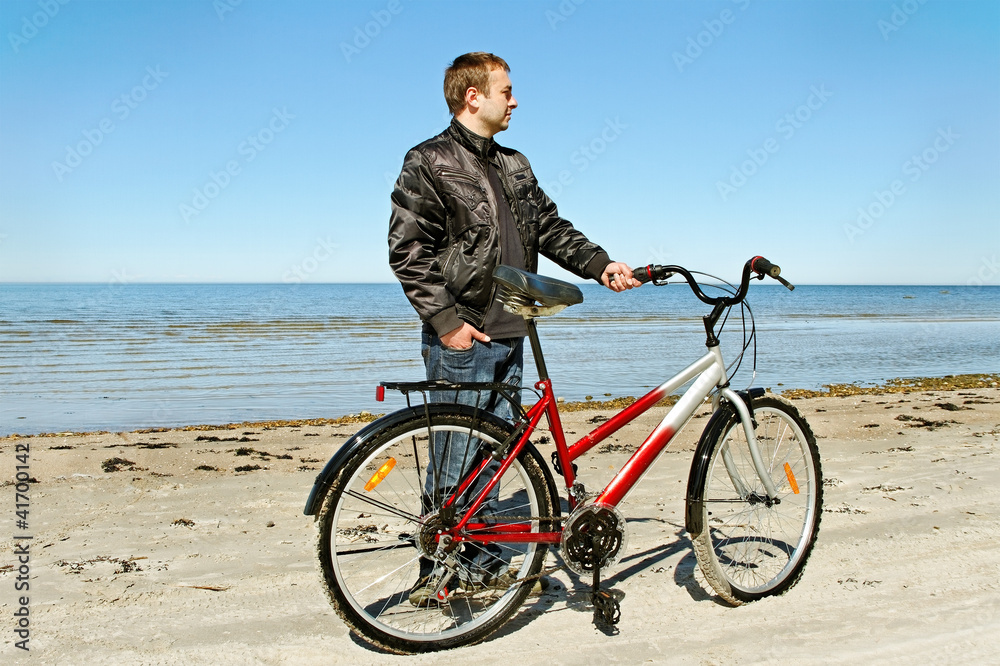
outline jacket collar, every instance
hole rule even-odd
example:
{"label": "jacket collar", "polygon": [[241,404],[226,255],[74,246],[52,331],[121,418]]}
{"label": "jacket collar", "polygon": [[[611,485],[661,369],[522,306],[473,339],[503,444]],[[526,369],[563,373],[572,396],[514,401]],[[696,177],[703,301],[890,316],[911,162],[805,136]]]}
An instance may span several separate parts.
{"label": "jacket collar", "polygon": [[453,118],[449,130],[454,138],[462,145],[476,156],[484,160],[489,158],[496,145],[495,141],[491,138],[486,138],[475,133],[466,127],[456,119]]}

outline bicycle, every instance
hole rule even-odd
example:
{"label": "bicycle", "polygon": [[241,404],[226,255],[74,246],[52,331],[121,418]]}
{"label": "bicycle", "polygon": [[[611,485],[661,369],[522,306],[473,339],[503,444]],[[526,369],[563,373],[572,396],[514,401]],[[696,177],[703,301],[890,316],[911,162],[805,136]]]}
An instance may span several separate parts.
{"label": "bicycle", "polygon": [[[568,446],[534,321],[584,300],[577,286],[501,265],[493,275],[506,310],[524,316],[539,378],[534,386],[541,399],[525,411],[516,398],[519,387],[503,384],[381,383],[376,392],[381,401],[387,388],[404,392],[409,407],[377,419],[353,436],[334,454],[316,480],[304,512],[319,521],[318,553],[326,591],[336,611],[356,634],[389,651],[413,654],[479,642],[498,630],[526,600],[535,581],[559,568],[542,571],[547,549],[556,547],[569,570],[592,577],[591,599],[597,624],[613,625],[620,619],[619,597],[600,587],[600,572],[613,565],[625,550],[626,520],[617,507],[708,397],[714,409],[696,448],[687,484],[685,526],[704,577],[720,597],[734,606],[784,592],[798,581],[818,534],[822,500],[821,462],[812,430],[793,405],[758,388],[733,391],[717,338],[732,306],[744,306],[751,278],[771,277],[794,290],[770,261],[758,256],[745,263],[740,286],[713,298],[704,293],[691,271],[679,266],[649,266],[633,271],[638,280],[664,286],[672,275],[682,276],[698,298],[713,308],[704,318],[707,354]],[[593,497],[578,480],[573,461],[673,392],[694,381],[604,489]],[[516,409],[514,424],[472,407],[437,400],[439,393],[459,391],[493,391]],[[544,415],[554,442],[553,467],[566,487],[568,514],[564,516],[554,477],[530,438]],[[458,479],[447,479],[445,457],[462,457]],[[423,404],[412,404],[410,394],[421,394]],[[755,335],[752,327],[739,358]]]}

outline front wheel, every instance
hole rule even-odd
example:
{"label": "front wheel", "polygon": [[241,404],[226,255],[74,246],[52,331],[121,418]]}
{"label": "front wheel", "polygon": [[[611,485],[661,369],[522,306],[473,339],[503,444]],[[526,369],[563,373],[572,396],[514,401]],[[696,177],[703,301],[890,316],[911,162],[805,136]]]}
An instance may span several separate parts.
{"label": "front wheel", "polygon": [[769,395],[753,400],[753,416],[756,423],[755,436],[765,465],[778,492],[776,499],[769,498],[753,464],[743,425],[735,411],[729,408],[710,424],[699,446],[688,487],[688,529],[699,565],[706,579],[722,598],[735,605],[783,593],[797,581],[810,554],[819,528],[822,498],[822,481],[820,460],[814,434],[793,405]]}
{"label": "front wheel", "polygon": [[[329,491],[319,514],[318,552],[325,586],[334,608],[354,631],[373,643],[394,652],[413,653],[450,648],[482,640],[498,629],[526,599],[543,562],[547,546],[535,543],[442,542],[440,533],[463,516],[470,492],[454,501],[455,511],[440,511],[472,468],[476,469],[490,452],[509,437],[510,426],[496,418],[470,414],[453,405],[454,409],[438,408],[384,428],[345,462]],[[539,463],[540,458],[529,443],[501,477],[497,491],[470,522],[469,537],[495,530],[498,523],[509,531],[540,532],[553,530],[551,522],[539,519],[553,514],[553,503],[548,478]],[[465,470],[448,480],[442,460],[458,460]],[[472,487],[481,486],[486,479],[477,479]]]}

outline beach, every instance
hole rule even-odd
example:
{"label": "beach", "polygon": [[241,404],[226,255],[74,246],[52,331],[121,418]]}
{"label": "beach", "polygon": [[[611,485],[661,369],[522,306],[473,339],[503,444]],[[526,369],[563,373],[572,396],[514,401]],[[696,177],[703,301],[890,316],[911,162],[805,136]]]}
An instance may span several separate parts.
{"label": "beach", "polygon": [[[692,451],[710,411],[706,404],[620,507],[628,520],[628,550],[605,584],[624,593],[617,633],[608,635],[593,626],[588,582],[563,569],[550,575],[548,589],[529,600],[501,632],[483,643],[446,653],[404,657],[381,653],[351,634],[326,600],[317,568],[315,521],[302,512],[314,478],[330,456],[368,417],[111,433],[57,434],[0,438],[5,468],[3,493],[10,530],[15,524],[15,455],[27,448],[30,484],[27,528],[12,531],[33,539],[0,542],[0,617],[4,617],[3,659],[29,656],[13,644],[20,596],[29,598],[30,658],[41,664],[231,664],[429,663],[458,658],[477,663],[566,664],[664,662],[689,664],[822,663],[952,663],[993,660],[1000,651],[1000,467],[1000,391],[995,374],[962,383],[931,380],[855,390],[789,392],[788,397],[813,427],[821,451],[824,479],[824,510],[816,547],[799,583],[786,594],[737,608],[721,603],[701,577],[684,530],[684,494]],[[668,408],[657,406],[579,460],[581,479],[590,491],[602,488]],[[571,443],[611,413],[606,405],[581,405],[562,416]],[[20,570],[15,549],[29,550],[28,591],[14,591]],[[538,445],[547,460],[552,444]],[[546,567],[561,562],[550,552]]]}

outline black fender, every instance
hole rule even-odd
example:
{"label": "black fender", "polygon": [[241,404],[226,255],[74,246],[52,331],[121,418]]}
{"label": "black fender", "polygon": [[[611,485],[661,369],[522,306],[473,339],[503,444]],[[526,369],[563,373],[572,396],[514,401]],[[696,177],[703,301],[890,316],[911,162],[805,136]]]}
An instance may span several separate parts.
{"label": "black fender", "polygon": [[694,454],[688,480],[686,503],[685,526],[686,530],[692,537],[700,534],[703,529],[703,496],[704,482],[707,475],[710,462],[710,451],[712,443],[721,435],[721,430],[730,423],[731,419],[738,416],[734,408],[727,402],[717,409],[704,428]]}
{"label": "black fender", "polygon": [[[490,423],[508,434],[513,432],[513,425],[492,413],[476,409],[470,406],[453,403],[435,403],[402,409],[384,416],[370,423],[348,439],[334,454],[317,476],[305,506],[304,515],[317,515],[329,490],[344,464],[384,429],[391,428],[410,420],[427,418],[432,415],[460,413]],[[559,496],[554,479],[544,459],[534,446],[529,441],[522,453],[532,456],[542,471],[552,499],[552,516],[560,516],[560,505]]]}
{"label": "black fender", "polygon": [[[703,489],[710,462],[710,449],[713,442],[722,434],[721,430],[726,427],[733,418],[739,419],[738,411],[726,400],[715,412],[705,426],[694,454],[688,482],[686,503],[685,526],[687,533],[693,536],[699,535],[704,528],[702,519],[703,511]],[[747,391],[736,391],[737,395],[743,400],[753,419],[754,409],[753,399],[766,395],[766,390],[762,388],[752,388]]]}

